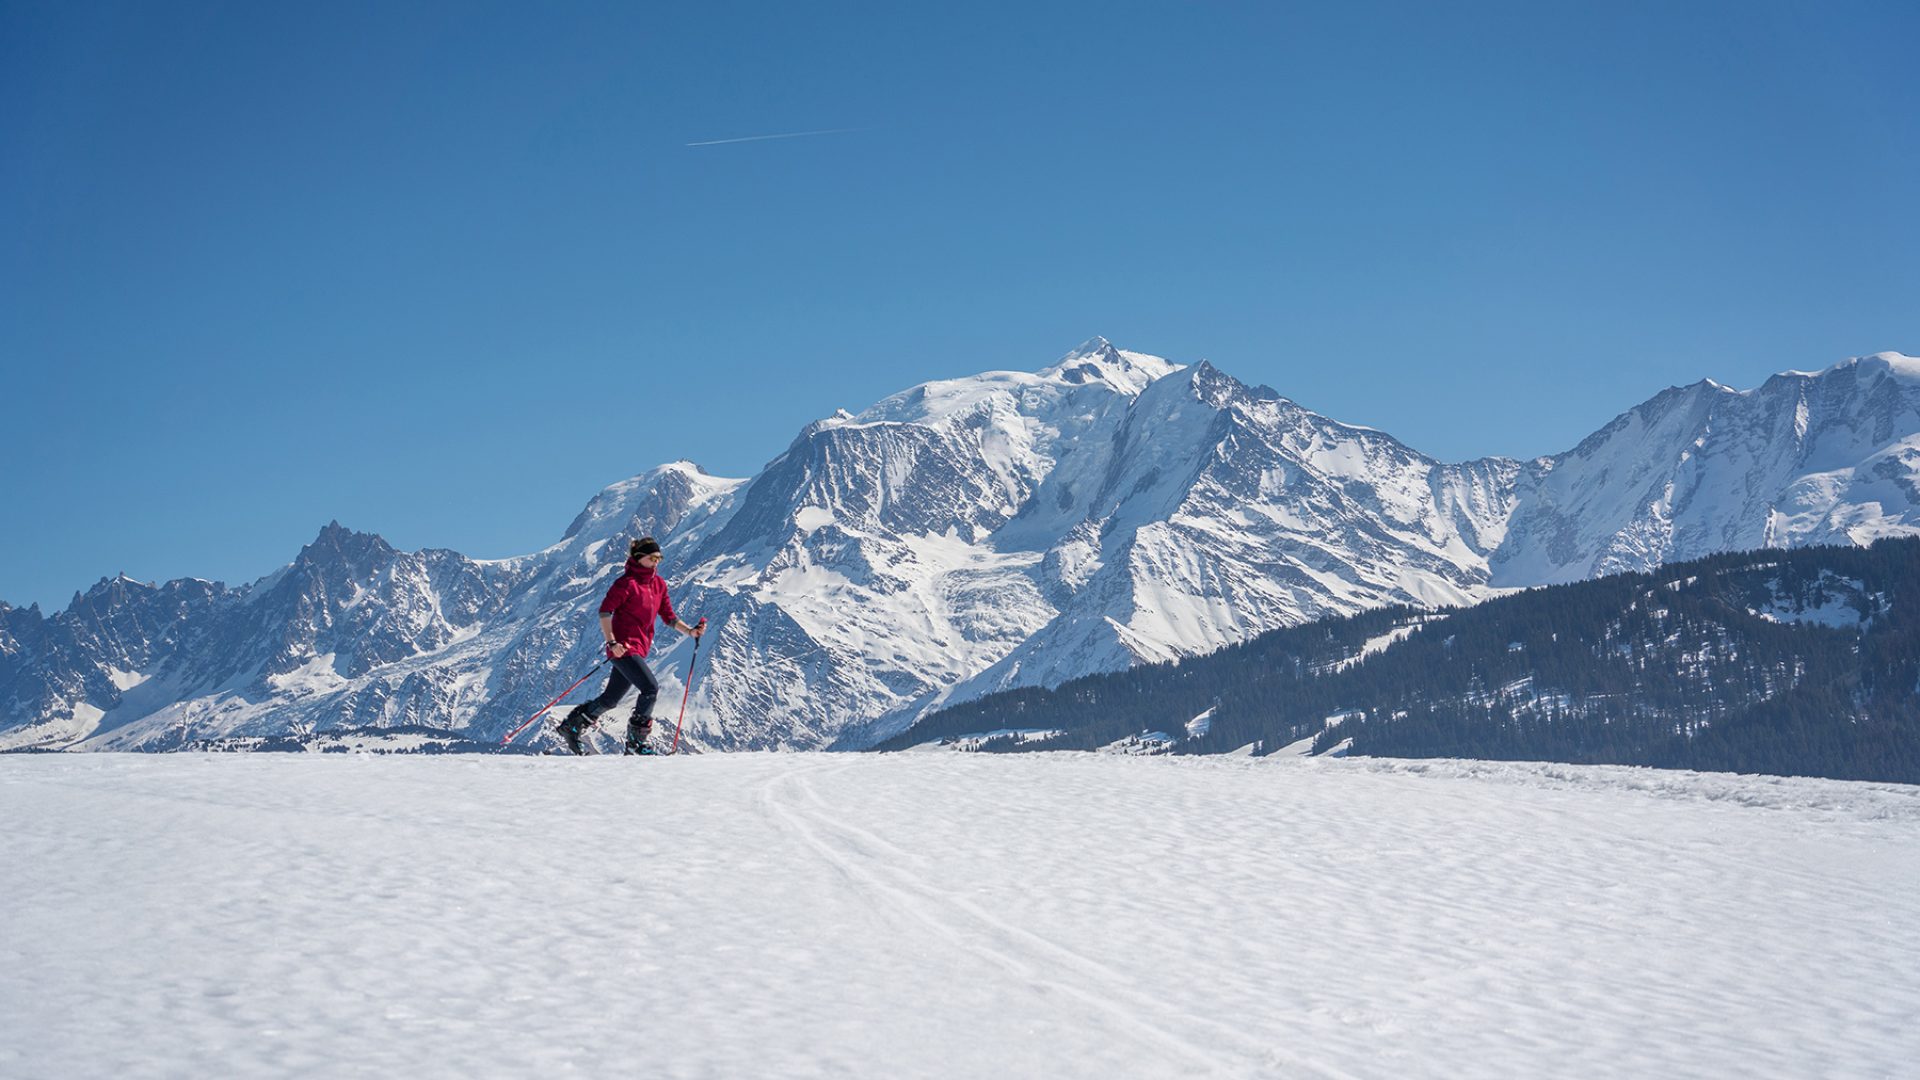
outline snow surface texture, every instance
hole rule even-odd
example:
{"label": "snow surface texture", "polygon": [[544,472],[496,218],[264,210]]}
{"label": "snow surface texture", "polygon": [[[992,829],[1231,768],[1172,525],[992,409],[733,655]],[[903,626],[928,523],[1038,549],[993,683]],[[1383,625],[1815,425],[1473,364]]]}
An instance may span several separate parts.
{"label": "snow surface texture", "polygon": [[1487,762],[736,754],[657,759],[393,758],[350,755],[73,755],[0,757],[0,910],[0,1075],[57,1076],[1248,1077],[1873,1077],[1909,1075],[1920,1046],[1920,787]]}
{"label": "snow surface texture", "polygon": [[[1441,463],[1371,429],[1340,423],[1200,362],[1187,368],[1094,339],[1037,373],[1000,371],[919,385],[870,407],[814,421],[754,479],[718,479],[685,462],[663,466],[601,491],[551,549],[513,559],[478,561],[449,551],[397,552],[379,538],[331,525],[286,568],[252,585],[106,580],[53,618],[0,605],[0,748],[172,749],[214,739],[419,725],[497,740],[601,658],[593,611],[634,536],[661,537],[678,610],[713,620],[687,716],[687,738],[708,750],[869,746],[935,708],[992,692],[1200,654],[1277,628],[1395,603],[1425,606],[1476,602],[1501,589],[1577,580],[1730,549],[1849,542],[1920,532],[1920,360],[1884,353],[1738,392],[1711,382],[1664,391],[1557,458]],[[687,640],[667,632],[652,659],[666,702],[678,700],[692,657]]]}

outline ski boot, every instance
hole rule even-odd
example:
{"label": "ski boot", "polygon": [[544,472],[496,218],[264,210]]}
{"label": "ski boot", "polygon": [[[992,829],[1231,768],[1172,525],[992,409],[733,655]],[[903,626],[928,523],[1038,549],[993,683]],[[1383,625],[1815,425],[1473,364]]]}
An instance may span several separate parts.
{"label": "ski boot", "polygon": [[636,717],[629,722],[626,735],[624,754],[630,755],[653,756],[657,753],[648,742],[653,725],[652,719]]}
{"label": "ski boot", "polygon": [[585,726],[593,719],[586,712],[585,704],[574,708],[558,725],[558,731],[567,750],[572,754],[579,755],[584,753],[581,741]]}

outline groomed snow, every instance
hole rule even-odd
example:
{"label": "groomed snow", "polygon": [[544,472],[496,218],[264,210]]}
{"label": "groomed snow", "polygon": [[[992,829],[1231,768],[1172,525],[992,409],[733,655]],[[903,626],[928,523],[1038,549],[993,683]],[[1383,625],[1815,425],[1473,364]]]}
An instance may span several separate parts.
{"label": "groomed snow", "polygon": [[948,755],[709,755],[649,760],[107,754],[0,757],[0,910],[0,1076],[1307,1077],[1856,1077],[1908,1075],[1920,1048],[1920,788],[1558,766],[1441,762]]}

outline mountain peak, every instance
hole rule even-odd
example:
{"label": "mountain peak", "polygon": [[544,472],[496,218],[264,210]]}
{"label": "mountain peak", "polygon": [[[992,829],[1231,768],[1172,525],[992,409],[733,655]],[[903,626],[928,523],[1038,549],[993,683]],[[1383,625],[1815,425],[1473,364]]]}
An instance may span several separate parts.
{"label": "mountain peak", "polygon": [[151,591],[155,589],[155,585],[135,579],[122,571],[111,577],[103,577],[85,593],[85,599],[91,599],[110,596],[123,592],[126,588],[131,587]]}
{"label": "mountain peak", "polygon": [[378,534],[358,532],[344,527],[335,519],[320,530],[315,539],[301,550],[295,565],[310,564],[317,560],[354,559],[373,553],[390,553],[396,551]]}
{"label": "mountain peak", "polygon": [[1886,351],[1859,358],[1850,362],[1858,365],[1863,372],[1884,373],[1909,381],[1920,382],[1920,357],[1909,356],[1898,352]]}
{"label": "mountain peak", "polygon": [[1920,358],[1893,351],[1884,351],[1879,353],[1848,358],[1820,371],[1787,370],[1776,374],[1767,381],[1817,379],[1850,371],[1865,375],[1882,374],[1908,381],[1920,383]]}
{"label": "mountain peak", "polygon": [[1103,336],[1095,335],[1068,352],[1062,359],[1063,364],[1074,360],[1098,357],[1117,359],[1118,350]]}
{"label": "mountain peak", "polygon": [[1103,337],[1094,336],[1071,351],[1057,363],[1039,373],[1041,377],[1076,384],[1103,382],[1123,393],[1136,396],[1150,383],[1183,367],[1160,357],[1118,349]]}

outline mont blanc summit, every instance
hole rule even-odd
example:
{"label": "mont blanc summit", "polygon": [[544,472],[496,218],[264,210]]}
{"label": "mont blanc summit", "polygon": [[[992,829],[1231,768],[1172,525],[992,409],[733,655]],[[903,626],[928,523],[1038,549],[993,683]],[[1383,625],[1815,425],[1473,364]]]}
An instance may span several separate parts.
{"label": "mont blanc summit", "polygon": [[[54,615],[0,605],[0,747],[165,748],[216,738],[417,726],[496,740],[600,658],[593,612],[632,536],[660,537],[677,610],[711,620],[688,712],[687,740],[706,748],[864,746],[931,708],[997,690],[1202,653],[1274,628],[1388,604],[1469,604],[1499,589],[1569,581],[1732,549],[1870,540],[1920,532],[1920,360],[1886,352],[1738,391],[1707,381],[1662,392],[1554,458],[1441,463],[1382,432],[1326,418],[1268,388],[1246,385],[1209,363],[1178,364],[1093,339],[1046,368],[930,382],[811,423],[754,478],[724,480],[686,461],[657,467],[596,494],[550,549],[513,559],[478,561],[450,551],[398,552],[377,537],[330,525],[283,570],[242,587],[188,580],[156,585],[109,578]],[[651,659],[666,701],[679,697],[692,643],[669,634]]]}

